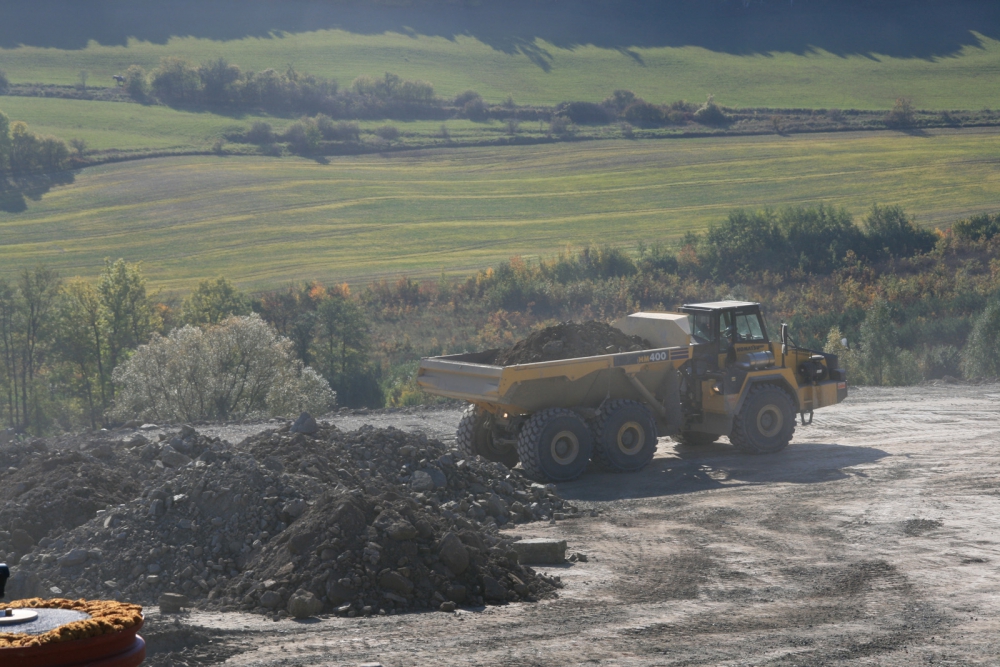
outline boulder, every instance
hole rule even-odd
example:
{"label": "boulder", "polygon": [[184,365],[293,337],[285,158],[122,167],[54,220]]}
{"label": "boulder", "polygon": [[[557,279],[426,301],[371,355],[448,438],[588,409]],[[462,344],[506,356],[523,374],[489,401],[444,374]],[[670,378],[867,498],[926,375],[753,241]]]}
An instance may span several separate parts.
{"label": "boulder", "polygon": [[468,568],[469,562],[469,556],[468,551],[460,538],[452,532],[448,532],[442,538],[439,544],[438,554],[441,561],[456,574],[460,575]]}
{"label": "boulder", "polygon": [[319,430],[319,427],[314,417],[313,417],[307,412],[303,412],[295,421],[289,430],[294,433],[300,433],[309,435],[314,434]]}
{"label": "boulder", "polygon": [[513,543],[513,549],[518,553],[518,559],[521,564],[561,564],[565,562],[565,555],[567,544],[565,540],[558,540],[542,538],[532,538],[518,541]]}
{"label": "boulder", "polygon": [[192,459],[188,456],[178,451],[168,444],[160,451],[160,459],[166,467],[181,467],[190,463]]}
{"label": "boulder", "polygon": [[292,519],[295,519],[301,516],[307,508],[307,504],[303,499],[299,498],[288,502],[282,508],[282,512]]}
{"label": "boulder", "polygon": [[62,567],[73,567],[85,563],[88,559],[89,555],[86,550],[77,548],[78,549],[73,549],[58,559],[58,564]]}
{"label": "boulder", "polygon": [[425,472],[430,476],[434,484],[434,488],[444,488],[447,486],[448,482],[446,475],[441,471],[436,468],[430,467],[423,470]]}
{"label": "boulder", "polygon": [[484,596],[487,600],[499,601],[503,601],[507,599],[508,593],[507,589],[495,579],[490,576],[486,575],[482,577]]}
{"label": "boulder", "polygon": [[19,528],[12,531],[11,536],[11,543],[17,552],[24,553],[29,552],[35,544],[34,539],[24,530]]}
{"label": "boulder", "polygon": [[287,608],[289,614],[294,618],[301,619],[314,616],[322,611],[323,603],[312,592],[298,591],[289,600]]}
{"label": "boulder", "polygon": [[352,586],[348,584],[346,579],[342,580],[337,580],[329,579],[326,584],[326,595],[331,604],[336,605],[352,600],[355,596],[355,592]]}
{"label": "boulder", "polygon": [[406,520],[401,520],[390,525],[386,530],[389,537],[397,541],[402,541],[414,539],[418,534],[418,529]]}
{"label": "boulder", "polygon": [[420,492],[431,491],[436,487],[433,478],[429,473],[422,470],[414,471],[410,484],[413,491]]}
{"label": "boulder", "polygon": [[410,580],[397,572],[389,570],[383,572],[379,577],[379,585],[383,588],[393,591],[401,595],[408,595],[412,592],[414,585]]}
{"label": "boulder", "polygon": [[260,604],[261,606],[273,609],[279,605],[281,601],[281,595],[276,591],[272,590],[268,590],[260,596]]}
{"label": "boulder", "polygon": [[161,613],[178,613],[182,611],[182,608],[191,606],[186,595],[171,593],[164,593],[159,598],[158,602]]}

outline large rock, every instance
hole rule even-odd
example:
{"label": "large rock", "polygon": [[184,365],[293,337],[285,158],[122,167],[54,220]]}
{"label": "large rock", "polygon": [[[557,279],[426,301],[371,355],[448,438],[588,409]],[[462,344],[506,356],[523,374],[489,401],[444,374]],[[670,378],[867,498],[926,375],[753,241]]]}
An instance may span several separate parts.
{"label": "large rock", "polygon": [[447,477],[442,471],[432,467],[422,470],[430,476],[434,484],[435,488],[445,488],[448,483]]}
{"label": "large rock", "polygon": [[414,539],[418,534],[418,529],[406,520],[401,520],[390,525],[386,530],[389,537],[397,541],[402,541]]}
{"label": "large rock", "polygon": [[161,613],[178,613],[182,611],[182,608],[190,606],[189,600],[185,595],[172,593],[164,593],[159,598],[158,602]]}
{"label": "large rock", "polygon": [[290,599],[288,603],[287,609],[290,615],[298,619],[306,618],[317,615],[322,611],[323,603],[311,592],[297,591]]}
{"label": "large rock", "polygon": [[260,596],[260,603],[262,607],[273,608],[279,605],[281,601],[281,597],[279,593],[273,590],[269,590]]}
{"label": "large rock", "polygon": [[18,552],[25,553],[29,552],[35,544],[34,539],[24,530],[19,528],[12,531],[11,536],[11,543]]}
{"label": "large rock", "polygon": [[73,549],[58,559],[58,564],[62,567],[72,567],[84,564],[90,556],[86,550],[77,548],[78,549]]}
{"label": "large rock", "polygon": [[439,544],[439,550],[438,554],[441,561],[456,574],[461,574],[468,568],[469,562],[469,556],[468,551],[460,538],[452,532],[448,532],[442,538]]}
{"label": "large rock", "polygon": [[565,540],[557,540],[542,538],[532,538],[514,542],[512,546],[518,555],[518,559],[521,564],[561,564],[565,562],[565,555],[567,544]]}
{"label": "large rock", "polygon": [[390,590],[405,596],[410,594],[414,588],[414,584],[408,579],[397,572],[389,570],[382,573],[379,578],[379,584],[382,588]]}
{"label": "large rock", "polygon": [[188,456],[178,451],[171,446],[168,445],[161,450],[160,455],[160,459],[166,467],[181,467],[190,463],[192,459]]}
{"label": "large rock", "polygon": [[507,599],[508,593],[507,589],[500,584],[497,580],[490,576],[487,575],[482,577],[484,596],[487,600],[502,601]]}
{"label": "large rock", "polygon": [[353,588],[346,579],[340,580],[329,579],[326,585],[326,595],[331,604],[336,605],[352,600],[355,596],[355,592]]}
{"label": "large rock", "polygon": [[294,433],[300,433],[309,435],[314,434],[319,430],[316,420],[307,412],[303,412],[296,420],[289,430]]}
{"label": "large rock", "polygon": [[422,470],[414,472],[410,483],[413,490],[419,492],[431,491],[436,487],[433,478],[429,473]]}

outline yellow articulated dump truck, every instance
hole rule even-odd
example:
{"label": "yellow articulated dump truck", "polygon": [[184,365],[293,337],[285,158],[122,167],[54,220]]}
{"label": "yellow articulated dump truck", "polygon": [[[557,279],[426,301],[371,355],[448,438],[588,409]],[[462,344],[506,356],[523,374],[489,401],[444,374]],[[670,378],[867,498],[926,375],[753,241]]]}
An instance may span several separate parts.
{"label": "yellow articulated dump truck", "polygon": [[418,373],[418,385],[429,393],[471,402],[457,429],[457,447],[465,456],[477,455],[513,467],[519,460],[528,476],[541,480],[565,481],[581,475],[592,457],[608,470],[635,471],[647,465],[654,455],[658,436],[671,436],[683,445],[706,445],[725,435],[738,450],[753,454],[775,453],[788,446],[799,416],[803,425],[811,424],[814,410],[843,401],[847,395],[846,373],[836,356],[796,347],[783,323],[778,341],[770,339],[758,303],[724,301],[686,305],[674,313],[637,312],[613,324],[624,333],[643,337],[654,349],[506,366],[493,365],[497,350],[422,359]]}

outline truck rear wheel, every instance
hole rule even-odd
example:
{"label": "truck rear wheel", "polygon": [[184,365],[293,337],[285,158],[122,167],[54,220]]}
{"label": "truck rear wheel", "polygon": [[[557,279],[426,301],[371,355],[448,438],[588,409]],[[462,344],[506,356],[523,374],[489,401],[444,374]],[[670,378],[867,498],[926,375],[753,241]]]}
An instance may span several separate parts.
{"label": "truck rear wheel", "polygon": [[737,449],[745,453],[756,454],[764,454],[775,453],[785,448],[791,440],[795,429],[795,412],[792,400],[785,391],[773,385],[761,384],[751,387],[740,412],[735,416],[730,440]]}
{"label": "truck rear wheel", "polygon": [[456,447],[460,454],[466,458],[472,458],[477,455],[491,461],[502,463],[512,469],[518,462],[518,453],[514,447],[501,445],[494,442],[493,433],[493,415],[473,404],[466,409],[459,423],[456,433]]}
{"label": "truck rear wheel", "polygon": [[572,410],[561,408],[549,408],[536,413],[523,425],[518,439],[517,450],[525,474],[537,480],[568,481],[581,475],[586,468],[593,450],[593,437],[587,424]]}
{"label": "truck rear wheel", "polygon": [[607,470],[630,472],[637,471],[648,465],[654,456],[657,444],[656,426],[652,416],[642,404],[629,400],[615,400],[606,404],[598,415],[594,429],[594,458]]}

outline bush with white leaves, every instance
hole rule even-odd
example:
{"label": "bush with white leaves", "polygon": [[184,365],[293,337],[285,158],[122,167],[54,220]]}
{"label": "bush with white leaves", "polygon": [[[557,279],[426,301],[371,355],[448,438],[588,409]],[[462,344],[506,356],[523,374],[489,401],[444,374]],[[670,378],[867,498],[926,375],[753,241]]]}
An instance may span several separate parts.
{"label": "bush with white leaves", "polygon": [[325,379],[295,358],[290,341],[281,337],[256,314],[245,317],[230,317],[219,324],[202,329],[190,325],[174,330],[166,337],[156,335],[114,371],[113,379],[118,389],[111,417],[119,420],[138,419],[165,422],[244,419],[250,417],[285,416],[304,411],[320,414],[335,406],[336,396]]}

